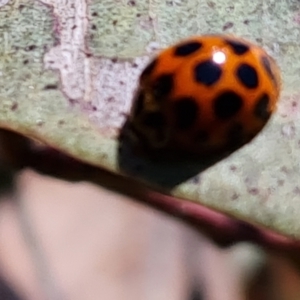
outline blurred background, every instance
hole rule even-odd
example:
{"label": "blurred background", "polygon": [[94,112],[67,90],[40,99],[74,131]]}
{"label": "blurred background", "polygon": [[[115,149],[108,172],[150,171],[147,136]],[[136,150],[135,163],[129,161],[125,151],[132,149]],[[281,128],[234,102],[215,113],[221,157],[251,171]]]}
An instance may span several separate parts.
{"label": "blurred background", "polygon": [[0,299],[7,300],[77,300],[82,299],[133,300],[137,299],[162,300],[168,299],[175,300],[296,300],[300,299],[300,279],[296,269],[283,258],[266,252],[254,245],[243,243],[225,249],[221,249],[199,233],[172,218],[124,197],[88,183],[71,183],[40,175],[30,170],[23,170],[15,179],[15,186],[12,192],[3,192],[0,210]]}
{"label": "blurred background", "polygon": [[[300,300],[300,279],[298,270],[283,257],[265,251],[254,245],[244,243],[221,249],[199,233],[177,220],[127,198],[87,183],[72,183],[40,175],[30,170],[24,170],[12,178],[11,172],[0,167],[0,300],[173,300]],[[270,136],[276,143],[267,144],[266,149],[277,148],[272,161],[265,165],[272,177],[276,170],[273,161],[282,161],[283,166],[290,165],[290,175],[285,175],[288,188],[280,187],[286,191],[296,189],[295,203],[299,196],[297,160],[300,142],[298,136],[299,110],[296,103],[299,98],[299,63],[300,9],[299,0],[277,1],[178,1],[117,1],[105,0],[83,1],[75,8],[73,1],[14,1],[0,0],[1,12],[0,23],[1,47],[5,48],[5,55],[1,55],[1,71],[7,70],[7,75],[1,77],[0,85],[1,99],[12,99],[11,112],[26,104],[25,98],[33,100],[32,105],[40,113],[40,105],[47,104],[45,111],[52,115],[52,108],[64,118],[66,99],[80,99],[90,93],[91,85],[97,87],[91,100],[89,117],[108,122],[98,127],[119,124],[119,117],[101,114],[117,110],[132,99],[132,88],[138,75],[137,61],[131,65],[100,58],[137,57],[145,53],[145,48],[151,40],[149,53],[180,38],[200,32],[219,32],[234,33],[249,37],[265,47],[280,63],[285,75],[285,93],[290,96],[281,108],[281,123],[273,128]],[[28,132],[47,125],[30,117],[29,110],[15,117],[14,126],[19,122]],[[253,161],[255,179],[261,172],[261,163]],[[66,45],[72,45],[73,55],[65,56]],[[45,49],[56,49],[48,54],[44,68]],[[55,72],[44,71],[54,62]],[[60,50],[57,40],[62,37],[64,47]],[[88,65],[92,66],[90,78],[85,70]],[[270,156],[267,150],[260,161]],[[93,105],[101,109],[104,105],[106,109],[93,110]],[[48,127],[50,136],[56,131]],[[2,121],[11,114],[2,114]],[[109,99],[103,105],[102,98]]]}

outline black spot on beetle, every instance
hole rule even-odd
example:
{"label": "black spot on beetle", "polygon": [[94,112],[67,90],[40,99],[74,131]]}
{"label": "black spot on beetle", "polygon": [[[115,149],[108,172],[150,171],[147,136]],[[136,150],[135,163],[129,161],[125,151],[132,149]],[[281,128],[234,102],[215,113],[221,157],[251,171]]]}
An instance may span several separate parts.
{"label": "black spot on beetle", "polygon": [[176,127],[181,130],[184,130],[192,126],[197,120],[199,113],[199,105],[198,107],[197,102],[194,98],[190,97],[183,97],[181,98],[176,100],[174,104],[174,111],[176,118]]}
{"label": "black spot on beetle", "polygon": [[254,111],[255,116],[265,121],[267,121],[270,117],[271,113],[269,110],[269,105],[270,99],[268,95],[269,94],[263,94],[258,100],[255,106]]}
{"label": "black spot on beetle", "polygon": [[266,56],[262,56],[261,61],[262,65],[264,68],[269,77],[272,81],[275,86],[278,86],[278,84],[276,80],[276,78],[272,70],[270,61],[268,57]]}
{"label": "black spot on beetle", "polygon": [[231,48],[236,55],[242,55],[246,53],[250,50],[250,47],[244,43],[243,43],[239,41],[232,40],[226,39],[226,42]]}
{"label": "black spot on beetle", "polygon": [[224,92],[217,97],[214,101],[214,112],[217,118],[225,120],[230,118],[237,114],[241,109],[243,105],[243,101],[241,97],[239,95],[232,91],[226,91],[228,92]]}
{"label": "black spot on beetle", "polygon": [[157,111],[158,112],[150,112],[146,113],[143,117],[143,124],[148,127],[155,128],[162,128],[165,124],[166,122],[164,117],[162,113]]}
{"label": "black spot on beetle", "polygon": [[174,84],[173,75],[169,74],[166,74],[159,76],[155,81],[153,85],[153,90],[154,96],[156,100],[162,100],[162,99],[170,94],[173,88]]}
{"label": "black spot on beetle", "polygon": [[199,50],[202,46],[202,43],[197,41],[191,41],[193,42],[188,42],[180,45],[175,48],[174,55],[177,56],[184,57],[194,53]]}
{"label": "black spot on beetle", "polygon": [[148,128],[153,130],[152,132],[154,135],[154,140],[150,141],[149,139],[148,143],[149,142],[155,147],[160,147],[159,145],[164,142],[166,141],[166,133],[165,128],[166,122],[165,118],[161,112],[157,111],[155,112],[150,112],[146,113],[143,117],[143,124]]}
{"label": "black spot on beetle", "polygon": [[253,89],[258,87],[258,75],[254,67],[246,63],[243,63],[237,68],[236,75],[240,82],[246,87],[250,89]]}
{"label": "black spot on beetle", "polygon": [[222,74],[222,70],[220,66],[212,61],[213,60],[206,60],[206,61],[199,63],[195,66],[194,73],[195,80],[199,83],[203,84],[207,86],[210,86],[217,82],[220,78]]}

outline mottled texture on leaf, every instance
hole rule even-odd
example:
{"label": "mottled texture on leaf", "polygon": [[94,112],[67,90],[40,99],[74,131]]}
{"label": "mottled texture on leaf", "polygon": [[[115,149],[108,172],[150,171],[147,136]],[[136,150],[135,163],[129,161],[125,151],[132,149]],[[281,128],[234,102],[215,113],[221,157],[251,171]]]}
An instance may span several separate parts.
{"label": "mottled texture on leaf", "polygon": [[187,199],[196,201],[244,220],[263,225],[291,236],[300,237],[300,194],[299,173],[300,141],[299,78],[300,56],[299,46],[300,26],[300,2],[295,0],[283,1],[210,1],[198,0],[144,1],[74,0],[67,1],[47,0],[36,1],[22,0],[4,1],[0,9],[0,126],[37,139],[76,158],[118,173],[117,162],[118,133],[129,111],[139,75],[153,53],[181,38],[196,34],[211,33],[235,33],[260,44],[277,60],[282,70],[284,87],[278,111],[264,131],[251,143],[230,157],[173,190],[172,194]]}

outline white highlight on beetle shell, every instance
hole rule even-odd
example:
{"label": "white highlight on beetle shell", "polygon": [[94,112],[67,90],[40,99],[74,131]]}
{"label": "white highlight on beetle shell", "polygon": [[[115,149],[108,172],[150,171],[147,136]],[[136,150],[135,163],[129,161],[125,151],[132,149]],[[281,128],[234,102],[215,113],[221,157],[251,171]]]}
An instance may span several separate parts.
{"label": "white highlight on beetle shell", "polygon": [[226,56],[224,52],[220,51],[217,52],[216,51],[213,55],[213,58],[212,59],[215,63],[220,64],[224,63],[226,59]]}

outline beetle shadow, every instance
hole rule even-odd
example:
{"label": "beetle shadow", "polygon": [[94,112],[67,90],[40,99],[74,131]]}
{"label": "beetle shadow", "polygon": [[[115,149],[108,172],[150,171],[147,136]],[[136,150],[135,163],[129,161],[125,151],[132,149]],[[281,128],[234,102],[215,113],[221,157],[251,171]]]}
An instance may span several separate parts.
{"label": "beetle shadow", "polygon": [[129,122],[126,122],[120,131],[119,140],[118,157],[117,159],[119,168],[121,172],[134,178],[138,178],[143,181],[161,188],[169,190],[186,181],[194,177],[196,182],[200,173],[214,164],[217,160],[207,159],[198,159],[200,160],[184,158],[184,156],[171,157],[167,154],[155,153],[153,152],[145,154],[145,152],[141,151],[141,145],[144,149],[147,149],[144,141],[139,140],[138,147],[130,133],[130,127]]}

